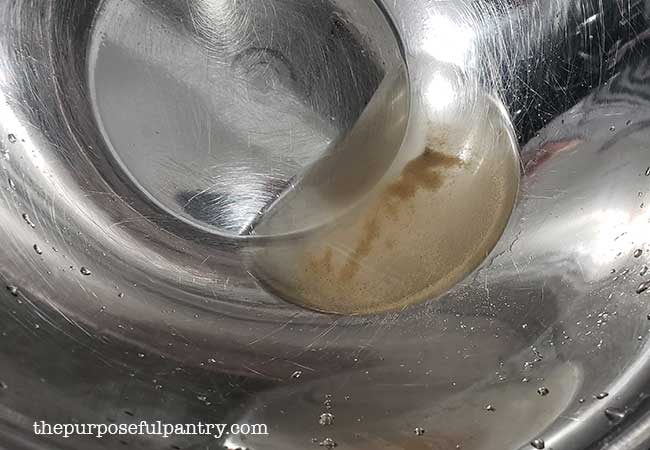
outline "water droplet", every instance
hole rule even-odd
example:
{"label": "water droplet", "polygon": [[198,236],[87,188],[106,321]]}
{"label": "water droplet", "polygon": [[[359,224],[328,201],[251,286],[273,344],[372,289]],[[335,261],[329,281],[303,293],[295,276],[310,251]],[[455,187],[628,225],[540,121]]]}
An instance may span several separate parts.
{"label": "water droplet", "polygon": [[302,371],[298,370],[294,372],[293,372],[291,376],[291,378],[296,379],[300,378],[302,375]]}
{"label": "water droplet", "polygon": [[646,266],[644,265],[641,269],[639,273],[640,276],[643,276],[647,274],[648,272],[648,266]]}
{"label": "water droplet", "polygon": [[485,410],[491,412],[497,411],[496,410],[496,409],[493,405],[489,404],[485,406]]}
{"label": "water droplet", "polygon": [[118,296],[118,298],[123,298],[124,297],[124,293],[119,293]]}
{"label": "water droplet", "polygon": [[583,403],[585,402],[585,399],[583,398],[581,398],[577,401],[582,404]]}
{"label": "water droplet", "polygon": [[143,353],[138,353],[138,357],[140,358],[144,358],[145,356],[145,354]]}
{"label": "water droplet", "polygon": [[16,190],[16,186],[14,181],[12,180],[14,179],[9,178],[8,180],[10,188],[13,190]]}
{"label": "water droplet", "polygon": [[18,289],[17,287],[12,285],[9,285],[5,287],[7,288],[7,289],[12,296],[17,297],[18,295]]}
{"label": "water droplet", "polygon": [[0,380],[0,389],[6,390],[7,388],[8,390],[8,386],[4,381]]}
{"label": "water droplet", "polygon": [[650,167],[648,167],[645,172],[646,177],[647,176],[650,176]]}
{"label": "water droplet", "polygon": [[545,396],[549,394],[550,392],[550,390],[546,387],[541,387],[537,389],[537,393],[541,396]]}
{"label": "water droplet", "polygon": [[649,287],[650,289],[650,281],[647,281],[640,283],[636,290],[636,294],[640,294],[648,290]]}
{"label": "water droplet", "polygon": [[207,400],[207,396],[205,395],[197,395],[197,397],[196,397],[199,401],[204,402]]}
{"label": "water droplet", "polygon": [[92,273],[89,269],[84,266],[83,265],[80,269],[80,273],[85,276],[90,276]]}
{"label": "water droplet", "polygon": [[424,428],[420,427],[416,427],[414,430],[415,435],[417,436],[421,436],[425,434],[425,432]]}
{"label": "water droplet", "polygon": [[633,254],[634,258],[638,258],[642,255],[643,251],[642,249],[636,249]]}
{"label": "water droplet", "polygon": [[610,126],[609,130],[613,132],[614,130],[615,132],[616,128],[613,124],[612,126]]}
{"label": "water droplet", "polygon": [[610,408],[606,408],[604,412],[606,416],[611,422],[616,423],[620,422],[621,421],[625,418],[625,413],[622,409],[614,407],[608,407]]}
{"label": "water droplet", "polygon": [[327,449],[332,449],[338,446],[338,444],[331,438],[324,438],[318,445]]}
{"label": "water droplet", "polygon": [[523,378],[522,378],[521,382],[523,383],[527,383],[529,382],[529,378],[525,377]]}
{"label": "water droplet", "polygon": [[597,394],[595,398],[599,400],[606,398],[609,394],[608,392],[602,392],[598,394]]}
{"label": "water droplet", "polygon": [[532,447],[533,447],[536,449],[541,450],[545,448],[545,443],[543,439],[538,439],[540,438],[536,439],[535,439],[530,443]]}
{"label": "water droplet", "polygon": [[100,307],[100,312],[104,312],[105,311],[107,307],[103,305]]}
{"label": "water droplet", "polygon": [[36,228],[36,226],[31,220],[28,214],[27,213],[23,213],[22,216],[25,222],[32,228]]}
{"label": "water droplet", "polygon": [[323,426],[329,426],[333,424],[334,422],[334,415],[330,413],[322,413],[319,418],[319,424]]}
{"label": "water droplet", "polygon": [[39,244],[34,244],[33,247],[34,251],[39,255],[42,255],[43,252],[38,245]]}
{"label": "water droplet", "polygon": [[8,134],[8,140],[11,144],[15,144],[17,141],[17,139],[15,135],[13,134]]}

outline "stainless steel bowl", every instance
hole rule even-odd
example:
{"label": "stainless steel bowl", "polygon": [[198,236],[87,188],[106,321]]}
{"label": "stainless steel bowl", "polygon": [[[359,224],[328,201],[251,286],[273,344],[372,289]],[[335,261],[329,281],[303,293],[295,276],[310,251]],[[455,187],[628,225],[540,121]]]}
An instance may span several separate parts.
{"label": "stainless steel bowl", "polygon": [[[650,95],[647,53],[650,7],[642,1],[546,1],[196,0],[3,0],[0,4],[0,116],[2,243],[0,277],[6,286],[0,298],[0,447],[11,449],[202,448],[293,449],[332,447],[356,449],[647,449],[650,444],[650,417],[646,400],[650,380],[648,234]],[[287,189],[295,175],[352,132],[386,75],[398,70],[407,78],[393,93],[392,123],[409,124],[392,137],[401,143],[392,165],[410,158],[408,149],[428,136],[422,118],[452,127],[459,142],[489,143],[495,135],[519,144],[520,182],[507,227],[448,286],[417,303],[367,315],[321,314],[288,302],[259,280],[260,252],[289,241],[245,235],[260,211]],[[33,434],[33,422],[53,423],[265,423],[270,429],[266,436],[76,436],[69,438]],[[506,145],[481,147],[477,155],[487,161]],[[463,239],[469,220],[455,226]],[[503,167],[518,160],[503,156]],[[516,192],[516,171],[509,192]]]}

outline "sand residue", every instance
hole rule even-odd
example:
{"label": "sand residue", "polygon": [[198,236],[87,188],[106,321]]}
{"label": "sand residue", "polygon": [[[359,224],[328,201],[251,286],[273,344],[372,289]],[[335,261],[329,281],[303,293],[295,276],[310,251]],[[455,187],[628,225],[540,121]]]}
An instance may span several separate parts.
{"label": "sand residue", "polygon": [[282,247],[264,249],[256,260],[256,276],[281,297],[312,309],[345,314],[370,313],[394,308],[433,296],[449,288],[483,259],[503,230],[516,192],[516,163],[505,164],[501,158],[473,160],[471,152],[465,152],[462,160],[451,152],[444,138],[431,141],[419,156],[406,163],[394,180],[388,180],[362,207],[333,227]]}
{"label": "sand residue", "polygon": [[[444,172],[440,171],[454,166],[460,167],[462,163],[458,158],[446,155],[428,146],[421,155],[407,163],[397,180],[389,184],[382,193],[377,204],[378,208],[370,212],[370,217],[366,217],[363,221],[363,232],[361,238],[348,258],[338,278],[342,282],[348,282],[355,276],[358,271],[363,259],[368,256],[373,245],[384,235],[383,230],[385,221],[397,219],[400,212],[406,208],[412,208],[415,195],[419,190],[432,192],[440,188],[444,181]],[[395,245],[388,242],[387,246]]]}

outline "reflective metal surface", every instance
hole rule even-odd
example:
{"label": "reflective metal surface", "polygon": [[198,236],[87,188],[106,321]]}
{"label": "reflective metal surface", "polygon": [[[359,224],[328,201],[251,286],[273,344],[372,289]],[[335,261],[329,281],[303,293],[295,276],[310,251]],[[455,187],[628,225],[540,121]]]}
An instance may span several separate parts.
{"label": "reflective metal surface", "polygon": [[[260,210],[268,208],[287,188],[305,192],[289,204],[297,204],[281,231],[274,229],[272,234],[287,234],[329,222],[354,201],[378,182],[400,149],[408,117],[408,79],[399,41],[386,17],[372,0],[361,2],[271,2],[253,7],[232,1],[148,2],[104,1],[95,17],[87,57],[90,98],[105,143],[115,155],[123,172],[161,209],[197,227],[224,235],[241,235],[259,219]],[[337,160],[351,153],[364,162],[364,170],[347,177],[346,200],[326,204],[320,191],[340,189],[342,170],[317,170],[322,154],[338,155],[329,165],[347,167],[351,164]]]}
{"label": "reflective metal surface", "polygon": [[[340,449],[510,449],[542,447],[556,449],[647,448],[646,396],[649,381],[648,226],[650,111],[648,80],[648,7],[643,2],[481,1],[432,2],[421,0],[371,2],[345,1],[143,1],[4,0],[0,5],[0,117],[3,174],[0,276],[5,286],[0,301],[0,445],[9,449],[208,448],[303,449],[336,444]],[[487,97],[502,105],[520,144],[521,181],[511,218],[495,247],[473,272],[438,296],[397,310],[362,316],[325,315],[292,305],[264,290],[250,269],[250,257],[268,244],[229,237],[278,192],[306,161],[349,132],[381,82],[371,56],[363,56],[365,47],[398,49],[408,69],[409,118],[399,155],[408,160],[409,145],[419,149],[430,131],[422,117],[470,127],[487,116],[470,117]],[[270,47],[243,49],[241,75],[268,96],[255,98],[277,120],[231,117],[239,108],[206,94],[220,74],[221,31],[259,32],[258,21],[287,24],[285,30],[312,30],[314,40],[330,31],[336,38],[319,55],[336,76],[284,83],[292,78],[290,65]],[[313,153],[291,159],[286,173],[261,173],[251,183],[258,192],[195,192],[206,181],[195,175],[211,164],[160,168],[158,155],[210,150],[216,137],[248,151],[240,141],[250,128],[282,124],[286,120]],[[211,422],[268,423],[270,436],[213,438],[209,437],[34,437],[33,420],[63,423]],[[250,161],[277,157],[277,139],[263,134],[251,136]],[[101,61],[92,57],[113,50],[113,57],[141,59],[117,66],[109,58],[99,73],[116,84],[102,94],[90,75]],[[177,104],[197,106],[160,119],[161,127],[146,129],[157,113],[169,112],[170,96],[182,95]],[[346,92],[337,81],[358,80],[357,95],[338,99],[320,93]],[[247,217],[201,224],[216,214],[205,205]],[[294,104],[294,116],[282,117],[273,101],[288,101],[312,99]],[[186,183],[186,197],[158,187]],[[186,61],[160,61],[186,47]],[[158,146],[158,153],[127,148],[132,143]],[[289,32],[277,45],[304,45]],[[97,111],[113,102],[133,102],[131,107]],[[322,426],[318,419],[323,412],[334,414],[333,424]],[[120,127],[128,127],[130,138],[118,145]],[[103,38],[95,33],[107,32],[104,50],[92,46]],[[116,14],[102,30],[102,14]],[[124,171],[141,162],[141,175]],[[126,83],[142,77],[139,91]],[[194,122],[194,130],[170,126]],[[333,125],[322,120],[334,112]],[[142,66],[142,55],[154,58]]]}

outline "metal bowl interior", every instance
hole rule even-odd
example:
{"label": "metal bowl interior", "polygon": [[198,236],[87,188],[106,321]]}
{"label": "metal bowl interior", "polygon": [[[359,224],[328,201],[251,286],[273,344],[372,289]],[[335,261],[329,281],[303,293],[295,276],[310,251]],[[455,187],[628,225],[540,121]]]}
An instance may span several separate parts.
{"label": "metal bowl interior", "polygon": [[[374,1],[356,2],[317,0],[309,3],[273,1],[258,6],[249,2],[179,1],[149,2],[148,1],[103,1],[92,24],[87,57],[87,84],[93,112],[104,141],[119,168],[148,199],[167,214],[204,231],[242,239],[265,208],[294,183],[297,176],[338,144],[355,125],[382,83],[390,84],[380,110],[365,121],[379,122],[357,147],[338,151],[361,152],[364,145],[374,148],[359,158],[383,160],[377,149],[383,140],[391,148],[377,170],[356,174],[355,179],[369,177],[367,191],[381,177],[394,157],[404,136],[404,124],[408,117],[407,74],[400,43],[389,20]],[[327,208],[325,217],[312,219],[315,227],[338,215],[336,208]],[[288,234],[301,227],[287,225],[281,230],[274,230],[273,235]],[[301,216],[311,215],[303,207]]]}
{"label": "metal bowl interior", "polygon": [[[300,449],[337,444],[341,448],[500,450],[539,447],[579,450],[602,443],[621,449],[643,448],[648,428],[634,428],[635,441],[617,438],[641,423],[649,377],[647,254],[649,121],[647,45],[648,13],[641,1],[620,9],[615,2],[430,2],[422,0],[377,3],[372,8],[355,1],[140,1],[6,0],[0,3],[0,124],[2,160],[0,277],[7,287],[0,295],[0,447],[19,449],[199,448]],[[227,138],[240,143],[248,128],[266,125],[265,117],[236,120],[233,107],[204,94],[216,85],[222,87],[221,47],[209,47],[225,29],[253,33],[259,20],[293,31],[330,26],[347,38],[317,54],[300,53],[307,59],[355,55],[344,65],[353,71],[305,81],[274,52],[254,47],[243,50],[233,70],[268,93],[253,100],[273,112],[276,88],[288,92],[280,101],[297,98],[294,120],[317,151],[350,130],[379,83],[372,57],[356,44],[358,36],[370,36],[380,60],[408,67],[409,126],[402,145],[422,143],[428,133],[420,118],[472,128],[472,115],[490,101],[501,112],[490,122],[520,143],[521,181],[509,222],[486,257],[437,296],[400,309],[361,316],[320,314],[281,300],[264,289],[250,273],[250,255],[268,244],[232,238],[248,221],[227,205],[254,202],[279,188],[261,163],[256,194],[208,195],[200,205],[216,203],[227,219],[207,224],[205,211],[173,209],[192,198],[211,163],[169,168],[159,180],[158,156],[183,144],[192,150],[223,134],[212,126],[245,131]],[[176,423],[267,423],[269,436],[140,436],[77,437],[34,436],[32,425],[36,419],[56,423],[137,423],[143,420]],[[185,60],[161,61],[175,72],[165,79],[156,59],[148,65],[115,59],[167,54],[179,35],[188,37]],[[122,139],[115,123],[160,142],[160,151],[145,159],[140,140]],[[274,136],[251,136],[255,165],[275,148]],[[177,128],[150,127],[141,120],[169,111],[172,97],[177,99],[179,117],[160,120]],[[341,78],[358,81],[362,94],[338,99],[305,93],[342,92]],[[143,187],[142,179],[153,186],[185,183],[185,198],[173,190]],[[234,3],[249,9],[242,15],[218,15]],[[322,413],[333,414],[333,424],[319,424]],[[305,46],[289,34],[276,38]],[[286,181],[300,164],[277,177]],[[190,80],[198,90],[187,89],[179,80]],[[110,106],[117,101],[133,103],[129,108]],[[152,82],[127,83],[145,76]]]}

